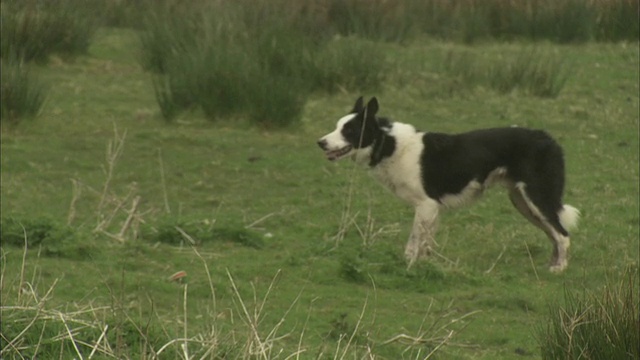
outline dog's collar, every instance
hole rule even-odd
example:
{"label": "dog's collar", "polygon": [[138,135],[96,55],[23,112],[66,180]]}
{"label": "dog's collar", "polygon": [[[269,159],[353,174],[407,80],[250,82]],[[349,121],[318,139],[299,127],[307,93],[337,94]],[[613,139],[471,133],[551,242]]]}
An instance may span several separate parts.
{"label": "dog's collar", "polygon": [[372,167],[378,164],[382,161],[383,157],[383,153],[385,141],[388,136],[386,132],[382,129],[380,138],[375,141],[373,145],[373,149],[370,160],[369,166]]}

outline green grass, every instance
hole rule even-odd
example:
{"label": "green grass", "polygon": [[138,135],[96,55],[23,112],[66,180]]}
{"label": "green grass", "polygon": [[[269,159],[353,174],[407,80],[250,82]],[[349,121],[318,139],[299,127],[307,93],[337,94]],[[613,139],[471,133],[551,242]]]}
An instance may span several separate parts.
{"label": "green grass", "polygon": [[559,95],[569,77],[568,66],[561,60],[557,54],[547,53],[542,53],[540,49],[523,47],[514,49],[500,55],[483,56],[479,55],[479,51],[466,49],[460,50],[451,49],[443,61],[443,71],[452,77],[454,83],[461,87],[472,88],[476,86],[488,87],[502,94],[507,94],[517,90],[534,96],[554,98]]}
{"label": "green grass", "polygon": [[384,57],[377,50],[376,43],[348,39],[331,39],[320,31],[308,31],[305,15],[284,4],[271,2],[223,3],[201,2],[189,7],[177,7],[168,2],[151,6],[143,18],[143,26],[140,34],[143,67],[158,74],[154,82],[155,94],[165,119],[172,121],[185,110],[194,109],[202,110],[207,118],[215,120],[244,116],[254,123],[269,127],[284,127],[299,122],[304,105],[310,93],[320,90],[326,91],[371,89],[380,84],[380,74],[384,64]]}
{"label": "green grass", "polygon": [[[518,91],[504,94],[484,86],[469,87],[442,71],[448,53],[480,50],[488,60],[519,52],[520,44],[481,44],[472,48],[435,41],[415,41],[404,45],[380,44],[387,66],[378,95],[382,114],[433,131],[463,131],[481,127],[519,125],[546,129],[564,146],[567,163],[566,202],[582,210],[583,222],[573,234],[569,270],[558,276],[546,271],[551,249],[547,238],[513,211],[503,190],[496,189],[472,207],[444,214],[437,238],[439,256],[407,272],[401,258],[413,212],[350,162],[327,163],[314,141],[335,126],[335,121],[349,109],[357,92],[312,95],[303,108],[301,125],[284,131],[269,131],[244,123],[210,122],[199,112],[184,112],[175,123],[164,123],[154,95],[152,77],[138,64],[136,34],[129,30],[101,29],[85,57],[34,69],[38,76],[54,86],[38,119],[2,129],[1,185],[2,207],[2,357],[12,359],[39,353],[42,358],[88,357],[95,348],[94,358],[185,358],[183,343],[194,358],[258,358],[260,344],[268,358],[284,358],[300,350],[300,358],[362,357],[424,359],[434,350],[433,359],[514,359],[520,355],[541,356],[536,331],[549,316],[548,306],[563,300],[566,292],[597,291],[638,263],[639,216],[638,211],[638,44],[539,45],[571,64],[571,75],[556,98],[541,98]],[[63,234],[70,228],[74,239],[60,250],[71,257],[46,253],[47,238],[25,251],[3,239],[8,218],[15,224],[47,226]],[[188,272],[185,283],[166,280],[180,269]]]}
{"label": "green grass", "polygon": [[0,55],[5,59],[12,56],[17,57],[25,61],[47,62],[52,54],[69,58],[86,53],[92,38],[100,24],[100,3],[97,8],[82,1],[72,0],[60,0],[48,2],[4,0],[1,5],[1,30],[3,34],[0,44]]}
{"label": "green grass", "polygon": [[590,292],[580,295],[568,293],[564,304],[555,304],[550,307],[549,320],[546,326],[540,329],[540,346],[543,359],[635,359],[640,357],[640,348],[637,341],[640,336],[639,312],[640,303],[637,286],[638,267],[628,269],[628,273],[616,274],[614,278],[609,280],[607,286],[596,294]]}
{"label": "green grass", "polygon": [[14,125],[26,118],[33,118],[37,116],[44,104],[48,88],[37,75],[33,74],[29,65],[14,57],[9,57],[1,60],[1,92],[0,96],[1,112],[1,120],[3,124]]}

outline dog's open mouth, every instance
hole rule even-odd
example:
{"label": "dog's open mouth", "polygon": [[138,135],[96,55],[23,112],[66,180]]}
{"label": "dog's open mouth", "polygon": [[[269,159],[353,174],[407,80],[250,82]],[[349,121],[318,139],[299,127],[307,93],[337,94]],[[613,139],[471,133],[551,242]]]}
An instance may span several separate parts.
{"label": "dog's open mouth", "polygon": [[328,160],[333,161],[337,160],[342,157],[344,156],[351,151],[352,147],[351,145],[349,145],[337,150],[325,151],[325,154]]}

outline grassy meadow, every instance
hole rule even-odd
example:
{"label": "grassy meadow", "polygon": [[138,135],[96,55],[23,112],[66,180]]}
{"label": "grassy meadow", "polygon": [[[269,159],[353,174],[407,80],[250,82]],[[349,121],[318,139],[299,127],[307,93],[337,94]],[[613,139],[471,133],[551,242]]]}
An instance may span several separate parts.
{"label": "grassy meadow", "polygon": [[[637,301],[639,246],[639,63],[637,42],[559,44],[547,41],[480,41],[469,44],[420,35],[402,42],[367,40],[368,56],[384,59],[379,84],[364,92],[339,83],[332,91],[308,90],[297,121],[274,129],[239,113],[209,118],[204,109],[191,106],[167,122],[158,103],[157,78],[142,66],[139,29],[98,27],[85,53],[71,59],[55,55],[29,69],[47,88],[44,104],[35,117],[2,122],[1,191],[2,237],[1,268],[2,358],[121,359],[522,359],[542,357],[541,338],[555,307],[585,294],[598,294],[615,284],[627,284],[632,303]],[[413,211],[348,161],[329,163],[314,142],[332,129],[360,94],[379,97],[381,115],[431,131],[458,132],[484,127],[515,125],[546,129],[564,146],[568,177],[564,201],[582,210],[582,221],[573,235],[568,269],[560,275],[547,271],[552,246],[544,235],[512,209],[505,191],[496,187],[474,206],[443,214],[439,230],[437,255],[407,271],[402,255],[412,221]],[[530,58],[538,60],[545,86],[499,86],[507,82],[495,74],[499,67],[516,69]],[[169,278],[182,270],[187,276],[174,281]],[[276,107],[267,116],[278,116]]]}

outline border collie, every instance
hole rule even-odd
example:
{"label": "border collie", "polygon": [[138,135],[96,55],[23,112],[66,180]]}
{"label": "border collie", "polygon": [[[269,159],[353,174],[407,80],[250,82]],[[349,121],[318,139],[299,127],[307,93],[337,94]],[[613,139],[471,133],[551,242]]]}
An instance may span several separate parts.
{"label": "border collie", "polygon": [[580,212],[575,208],[562,202],[565,174],[562,148],[545,131],[513,127],[483,129],[459,134],[450,134],[417,131],[413,126],[376,116],[379,106],[374,96],[365,107],[361,96],[350,113],[338,120],[337,129],[316,141],[328,159],[332,161],[347,157],[369,168],[374,176],[394,194],[415,207],[415,216],[411,233],[404,254],[410,268],[417,260],[426,257],[433,247],[438,215],[441,210],[457,207],[469,203],[481,195],[484,190],[493,184],[501,184],[507,188],[511,202],[520,213],[549,237],[553,245],[553,253],[550,265],[551,272],[560,272],[568,266],[567,253],[570,243],[569,230],[577,225]]}

